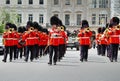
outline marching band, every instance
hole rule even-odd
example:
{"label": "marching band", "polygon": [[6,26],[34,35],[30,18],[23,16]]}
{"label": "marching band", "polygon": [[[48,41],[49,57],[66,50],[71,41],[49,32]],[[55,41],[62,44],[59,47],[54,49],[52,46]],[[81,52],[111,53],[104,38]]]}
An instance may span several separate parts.
{"label": "marching band", "polygon": [[[15,24],[7,23],[6,23],[5,27],[5,31],[3,34],[3,41],[5,48],[4,56],[2,61],[5,62],[7,61],[7,57],[9,53],[10,57],[9,60],[11,63],[14,57],[14,60],[18,59],[20,57],[21,59],[24,55],[25,58],[24,61],[28,63],[29,57],[30,54],[30,61],[32,62],[33,60],[43,56],[49,54],[49,60],[48,64],[50,65],[54,64],[55,66],[58,60],[59,62],[64,57],[66,49],[66,44],[68,40],[68,38],[67,34],[65,30],[65,26],[63,25],[61,20],[57,17],[56,16],[52,16],[50,20],[51,25],[51,29],[49,30],[42,27],[36,22],[34,22],[28,21],[26,27],[22,27],[22,26],[17,28]],[[115,62],[117,62],[118,54],[118,47],[120,43],[120,31],[119,18],[115,17],[114,17],[110,20],[110,25],[105,28],[103,27],[99,27],[97,33],[95,40],[97,45],[97,54],[99,55],[106,56],[111,60],[109,61],[113,62],[115,59]],[[81,27],[77,36],[78,36],[78,40],[80,47],[80,60],[81,62],[86,61],[88,61],[88,52],[92,45],[91,39],[92,35],[92,32],[90,28],[89,29],[89,24],[87,20],[82,20],[82,27]],[[106,49],[107,51],[107,56],[106,54]]]}

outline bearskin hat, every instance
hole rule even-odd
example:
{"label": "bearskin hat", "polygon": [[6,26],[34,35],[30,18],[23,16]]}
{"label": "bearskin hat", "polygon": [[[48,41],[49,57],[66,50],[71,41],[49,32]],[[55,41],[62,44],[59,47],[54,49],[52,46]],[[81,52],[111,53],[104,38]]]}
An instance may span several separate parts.
{"label": "bearskin hat", "polygon": [[26,32],[26,27],[24,26],[22,28],[24,33],[25,30]]}
{"label": "bearskin hat", "polygon": [[101,32],[103,33],[104,32],[106,28],[104,27],[103,26]]}
{"label": "bearskin hat", "polygon": [[82,27],[89,27],[89,24],[87,20],[82,20]]}
{"label": "bearskin hat", "polygon": [[48,29],[44,28],[43,27],[42,32],[44,32],[48,34],[48,32],[49,34]]}
{"label": "bearskin hat", "polygon": [[33,27],[36,29],[38,29],[39,25],[38,22],[33,22]]}
{"label": "bearskin hat", "polygon": [[14,30],[17,30],[17,26],[15,24],[11,24],[11,28],[14,28]]}
{"label": "bearskin hat", "polygon": [[100,26],[97,31],[99,32],[97,33],[101,33],[102,32],[102,28]]}
{"label": "bearskin hat", "polygon": [[50,18],[50,24],[53,25],[59,25],[59,21],[60,22],[58,18],[59,17],[53,16]]}
{"label": "bearskin hat", "polygon": [[33,27],[33,22],[32,21],[28,21],[26,26],[27,30],[29,27]]}
{"label": "bearskin hat", "polygon": [[42,31],[43,27],[40,25],[38,25],[38,31]]}
{"label": "bearskin hat", "polygon": [[19,26],[21,27],[18,27],[18,33],[23,33],[23,27]]}
{"label": "bearskin hat", "polygon": [[119,18],[118,17],[114,17],[110,20],[110,24],[114,25],[118,25],[119,23]]}
{"label": "bearskin hat", "polygon": [[59,26],[63,26],[63,24],[61,20],[59,18],[58,23]]}
{"label": "bearskin hat", "polygon": [[9,29],[11,27],[11,23],[7,22],[5,25],[5,29]]}

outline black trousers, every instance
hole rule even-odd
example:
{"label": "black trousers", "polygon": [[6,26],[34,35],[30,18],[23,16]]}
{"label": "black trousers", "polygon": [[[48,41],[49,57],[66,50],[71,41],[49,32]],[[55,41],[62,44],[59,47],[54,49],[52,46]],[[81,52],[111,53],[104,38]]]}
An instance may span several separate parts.
{"label": "black trousers", "polygon": [[23,47],[19,48],[18,47],[17,54],[17,59],[19,56],[20,53],[20,58],[22,58],[23,52]]}
{"label": "black trousers", "polygon": [[101,52],[102,56],[105,56],[106,50],[106,45],[105,44],[101,44]]}
{"label": "black trousers", "polygon": [[[56,46],[50,45],[49,48],[49,62],[52,63],[52,60],[53,58],[53,62],[56,63],[57,62],[58,50],[58,46]],[[53,57],[53,55],[54,55],[54,56]]]}
{"label": "black trousers", "polygon": [[38,58],[39,56],[39,47],[36,43],[36,45],[34,45],[34,48],[35,58]]}
{"label": "black trousers", "polygon": [[107,45],[106,50],[107,48],[107,57],[110,57],[111,50],[110,49],[110,45]]}
{"label": "black trousers", "polygon": [[58,59],[62,59],[63,55],[64,56],[66,48],[65,49],[65,44],[61,44],[60,46],[59,44],[59,50],[58,55]]}
{"label": "black trousers", "polygon": [[97,45],[97,54],[99,55],[103,54],[101,52],[101,45]]}
{"label": "black trousers", "polygon": [[89,45],[81,45],[80,53],[81,59],[83,59],[87,60],[88,58],[88,51]]}
{"label": "black trousers", "polygon": [[6,61],[7,59],[7,55],[10,54],[10,59],[8,60],[12,61],[13,54],[14,48],[14,46],[5,46],[5,48],[4,59],[2,60]]}
{"label": "black trousers", "polygon": [[119,44],[110,44],[111,53],[110,56],[111,61],[116,60],[117,60],[118,54],[118,50]]}
{"label": "black trousers", "polygon": [[31,52],[30,55],[31,53],[30,60],[33,61],[34,57],[34,45],[30,45],[32,46],[26,46],[26,52],[25,61],[28,61],[29,56],[29,52]]}
{"label": "black trousers", "polygon": [[14,61],[17,57],[17,52],[18,48],[17,45],[12,46],[14,47],[13,51],[14,49]]}

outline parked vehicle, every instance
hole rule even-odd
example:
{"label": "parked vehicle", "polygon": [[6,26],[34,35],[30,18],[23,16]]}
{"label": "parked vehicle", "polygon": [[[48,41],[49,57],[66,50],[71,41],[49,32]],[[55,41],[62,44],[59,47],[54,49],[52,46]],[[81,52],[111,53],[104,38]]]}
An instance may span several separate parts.
{"label": "parked vehicle", "polygon": [[68,37],[67,45],[65,46],[68,48],[72,48],[70,49],[76,48],[76,50],[79,50],[79,43],[77,39],[77,37]]}

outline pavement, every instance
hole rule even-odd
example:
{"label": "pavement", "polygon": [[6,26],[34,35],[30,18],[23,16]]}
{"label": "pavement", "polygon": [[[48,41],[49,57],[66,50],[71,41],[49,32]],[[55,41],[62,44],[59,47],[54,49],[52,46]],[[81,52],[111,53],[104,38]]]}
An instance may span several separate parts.
{"label": "pavement", "polygon": [[80,55],[79,57],[80,52],[75,50],[76,49],[68,49],[65,56],[61,62],[57,62],[57,65],[53,65],[51,66],[47,64],[48,62],[48,55],[40,58],[37,60],[32,61],[34,62],[30,62],[30,59],[28,62],[24,62],[24,58],[22,59],[14,60],[11,62],[8,61],[10,60],[7,60],[7,63],[2,62],[3,56],[0,56],[0,81],[120,81],[120,52],[119,50],[118,62],[110,62],[108,58],[104,56],[98,56],[97,53],[96,49],[90,49],[89,51],[88,62],[80,62]]}

